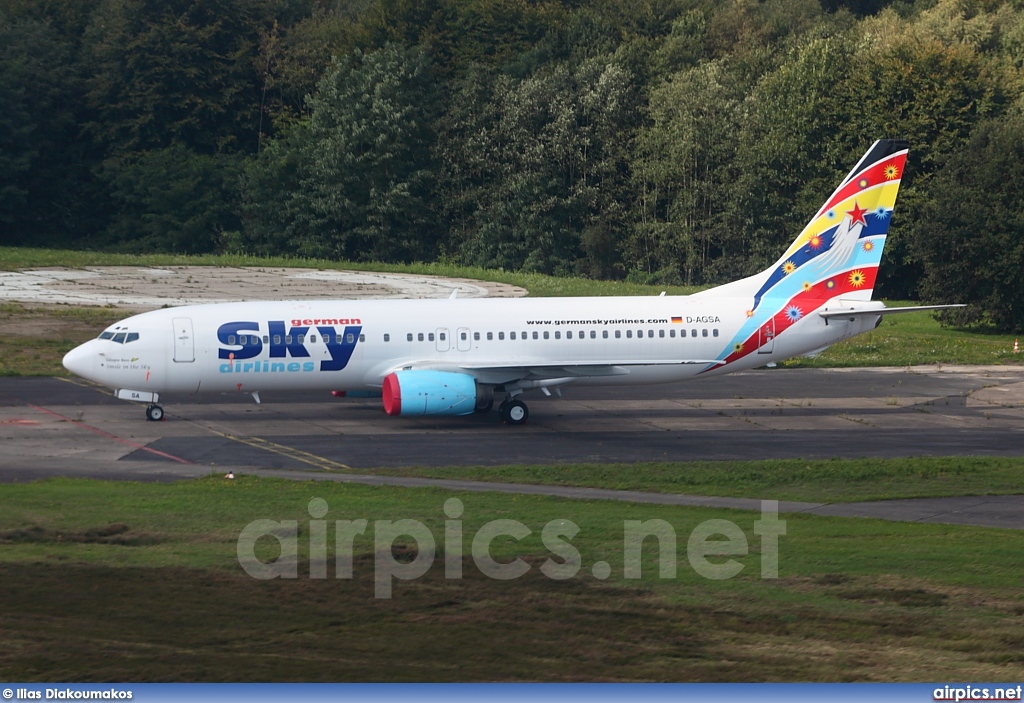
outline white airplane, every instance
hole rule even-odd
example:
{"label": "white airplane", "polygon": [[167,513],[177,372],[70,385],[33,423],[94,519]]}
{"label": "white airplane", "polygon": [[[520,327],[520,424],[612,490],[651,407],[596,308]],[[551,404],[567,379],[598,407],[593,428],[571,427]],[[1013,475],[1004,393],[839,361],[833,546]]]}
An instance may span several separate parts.
{"label": "white airplane", "polygon": [[113,388],[118,398],[146,403],[148,420],[161,420],[160,393],[250,392],[258,403],[260,391],[301,390],[381,396],[387,415],[463,415],[491,410],[496,393],[504,395],[498,412],[509,425],[526,423],[529,412],[520,394],[536,388],[548,395],[564,385],[619,385],[668,383],[748,369],[819,350],[878,326],[883,315],[951,306],[886,307],[871,296],[907,155],[907,142],[880,139],[868,151],[775,265],[759,274],[689,296],[502,299],[374,301],[341,300],[210,304],[157,310],[126,318],[65,355],[63,365],[74,374]]}

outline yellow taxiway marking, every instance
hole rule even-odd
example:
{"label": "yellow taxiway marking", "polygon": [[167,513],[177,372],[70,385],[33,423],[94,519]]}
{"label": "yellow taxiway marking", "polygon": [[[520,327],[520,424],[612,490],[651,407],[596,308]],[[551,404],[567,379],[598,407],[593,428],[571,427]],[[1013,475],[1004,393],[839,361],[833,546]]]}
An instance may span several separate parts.
{"label": "yellow taxiway marking", "polygon": [[218,430],[208,425],[178,416],[179,419],[235,442],[290,458],[326,471],[353,471],[350,466],[298,449],[279,444],[263,438],[240,436]]}

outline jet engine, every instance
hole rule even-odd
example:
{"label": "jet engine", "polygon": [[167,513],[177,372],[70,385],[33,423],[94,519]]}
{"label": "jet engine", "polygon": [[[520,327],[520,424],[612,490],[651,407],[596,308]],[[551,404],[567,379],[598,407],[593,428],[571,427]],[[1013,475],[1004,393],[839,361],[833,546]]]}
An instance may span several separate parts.
{"label": "jet engine", "polygon": [[384,378],[382,391],[383,405],[387,415],[417,416],[426,415],[471,415],[478,406],[478,396],[485,400],[473,376],[459,373],[425,370],[404,370],[391,373]]}

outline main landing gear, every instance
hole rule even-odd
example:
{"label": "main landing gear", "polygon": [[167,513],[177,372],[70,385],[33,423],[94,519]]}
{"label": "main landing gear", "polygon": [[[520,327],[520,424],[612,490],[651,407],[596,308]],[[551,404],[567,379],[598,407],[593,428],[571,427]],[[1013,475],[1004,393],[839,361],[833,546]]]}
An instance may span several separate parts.
{"label": "main landing gear", "polygon": [[522,425],[528,420],[529,414],[527,405],[522,401],[517,398],[506,398],[499,407],[499,415],[504,423],[511,425]]}
{"label": "main landing gear", "polygon": [[164,411],[162,407],[155,404],[151,404],[146,409],[146,416],[148,421],[160,421],[164,419]]}

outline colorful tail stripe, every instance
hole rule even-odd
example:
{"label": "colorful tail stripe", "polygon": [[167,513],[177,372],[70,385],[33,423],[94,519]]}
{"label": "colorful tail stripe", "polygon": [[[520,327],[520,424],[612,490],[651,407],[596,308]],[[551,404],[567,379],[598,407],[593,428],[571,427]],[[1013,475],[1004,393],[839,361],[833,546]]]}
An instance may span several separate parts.
{"label": "colorful tail stripe", "polygon": [[875,144],[829,198],[777,263],[757,278],[760,284],[754,292],[746,322],[717,358],[725,362],[704,370],[717,370],[756,351],[768,338],[775,339],[793,325],[837,296],[865,300],[870,299],[907,157],[906,143],[882,139]]}

